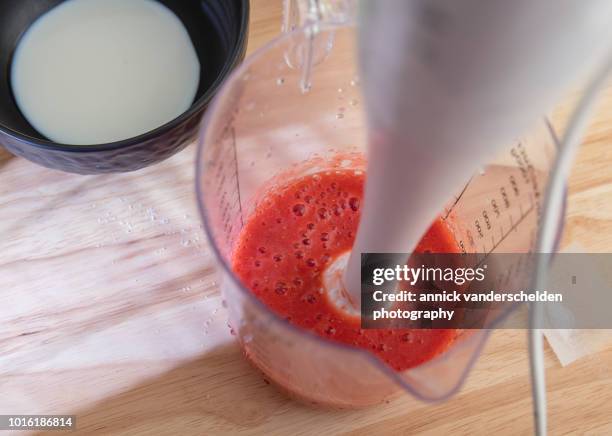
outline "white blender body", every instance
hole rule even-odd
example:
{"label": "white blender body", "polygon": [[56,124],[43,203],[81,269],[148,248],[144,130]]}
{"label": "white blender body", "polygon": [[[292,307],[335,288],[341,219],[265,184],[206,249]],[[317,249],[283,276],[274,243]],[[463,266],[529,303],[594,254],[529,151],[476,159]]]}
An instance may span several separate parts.
{"label": "white blender body", "polygon": [[612,2],[601,0],[584,2],[549,0],[482,1],[478,0],[378,0],[361,2],[359,30],[361,72],[369,126],[368,173],[362,218],[344,281],[355,303],[359,301],[360,285],[360,254],[364,252],[409,253],[452,194],[503,147],[515,140],[553,107],[570,87],[601,65],[612,40]]}

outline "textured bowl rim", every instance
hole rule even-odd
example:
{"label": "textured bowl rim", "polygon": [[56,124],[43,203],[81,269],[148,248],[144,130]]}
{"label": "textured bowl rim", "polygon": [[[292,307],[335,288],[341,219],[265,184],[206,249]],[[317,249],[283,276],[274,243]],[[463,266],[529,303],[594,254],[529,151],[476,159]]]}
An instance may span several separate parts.
{"label": "textured bowl rim", "polygon": [[234,67],[238,64],[246,46],[248,34],[250,11],[250,0],[239,0],[242,12],[237,40],[223,67],[213,82],[199,98],[185,111],[177,117],[162,125],[145,133],[123,140],[108,143],[87,145],[74,145],[57,143],[49,140],[37,138],[19,132],[0,124],[0,132],[18,141],[27,143],[37,148],[55,151],[82,153],[108,151],[125,148],[157,138],[173,129],[205,109],[206,105],[210,102],[222,84]]}

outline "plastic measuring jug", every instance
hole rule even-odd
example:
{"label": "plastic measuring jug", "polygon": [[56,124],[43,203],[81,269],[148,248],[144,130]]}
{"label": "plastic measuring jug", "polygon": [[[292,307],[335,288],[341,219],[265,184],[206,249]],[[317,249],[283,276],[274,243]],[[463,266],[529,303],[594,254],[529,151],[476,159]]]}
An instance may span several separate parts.
{"label": "plastic measuring jug", "polygon": [[[220,266],[222,291],[229,313],[229,322],[247,358],[272,381],[291,394],[316,403],[340,407],[357,407],[378,403],[404,390],[426,400],[443,400],[460,387],[488,336],[490,330],[464,330],[446,351],[426,363],[398,373],[367,351],[327,340],[295,326],[271,311],[242,284],[232,270],[232,253],[241,228],[267,189],[277,183],[279,175],[294,171],[300,174],[339,169],[365,170],[366,125],[357,70],[355,27],[349,23],[318,23],[314,39],[312,29],[300,27],[282,35],[252,55],[230,77],[207,112],[202,125],[197,163],[197,195],[204,226]],[[440,212],[451,229],[459,247],[467,253],[519,253],[531,251],[536,239],[540,202],[556,149],[555,135],[544,117],[527,136],[519,138],[493,161],[449,195],[448,206]]]}

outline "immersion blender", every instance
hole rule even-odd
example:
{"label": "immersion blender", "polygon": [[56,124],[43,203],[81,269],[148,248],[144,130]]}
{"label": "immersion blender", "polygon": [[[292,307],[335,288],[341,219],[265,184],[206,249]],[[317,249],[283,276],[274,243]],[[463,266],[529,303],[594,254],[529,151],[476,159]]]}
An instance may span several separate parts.
{"label": "immersion blender", "polygon": [[[463,183],[482,165],[491,159],[499,149],[516,139],[552,107],[572,85],[596,71],[601,71],[612,40],[612,2],[605,0],[578,2],[572,0],[458,1],[436,0],[378,0],[361,2],[360,43],[360,61],[369,128],[368,171],[360,228],[343,279],[353,303],[359,304],[361,253],[370,252],[398,253],[411,251],[455,189]],[[536,413],[538,434],[545,433],[545,420],[542,411]],[[536,392],[544,383],[534,379]],[[407,259],[396,259],[400,264]]]}

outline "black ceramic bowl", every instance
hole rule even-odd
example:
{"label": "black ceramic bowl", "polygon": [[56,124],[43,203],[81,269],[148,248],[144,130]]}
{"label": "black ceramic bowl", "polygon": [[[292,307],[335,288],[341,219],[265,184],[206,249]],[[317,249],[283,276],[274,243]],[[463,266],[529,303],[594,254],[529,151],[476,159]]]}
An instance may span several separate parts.
{"label": "black ceramic bowl", "polygon": [[166,159],[183,148],[195,138],[203,112],[224,79],[243,58],[246,50],[249,16],[249,0],[159,0],[180,18],[188,31],[202,65],[199,87],[195,100],[190,109],[172,121],[148,133],[121,141],[106,144],[82,146],[58,144],[45,139],[25,119],[20,112],[12,95],[9,76],[12,56],[20,38],[35,19],[64,0],[0,0],[0,144],[14,154],[47,167],[80,174],[89,174],[133,171]]}

